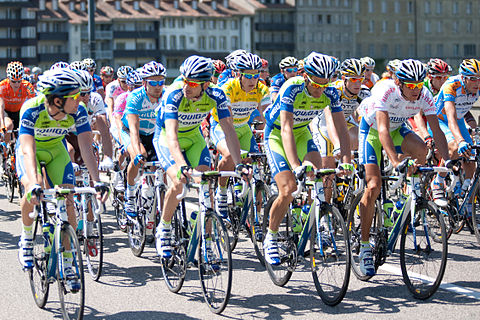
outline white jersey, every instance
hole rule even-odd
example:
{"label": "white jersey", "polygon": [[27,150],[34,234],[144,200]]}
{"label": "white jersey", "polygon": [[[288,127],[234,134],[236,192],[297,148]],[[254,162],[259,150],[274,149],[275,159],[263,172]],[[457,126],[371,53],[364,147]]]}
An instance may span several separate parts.
{"label": "white jersey", "polygon": [[125,92],[120,86],[118,79],[117,79],[108,84],[105,89],[105,97],[108,98],[112,98],[114,101],[121,93]]}
{"label": "white jersey", "polygon": [[90,97],[90,99],[86,107],[86,111],[87,109],[89,123],[92,124],[92,120],[94,116],[100,115],[102,114],[106,114],[105,104],[100,94],[96,92],[91,92]]}
{"label": "white jersey", "polygon": [[427,88],[423,88],[417,101],[412,102],[404,99],[401,94],[400,88],[395,84],[394,80],[388,80],[380,81],[371,91],[372,95],[361,103],[360,107],[363,111],[363,115],[366,122],[373,128],[378,130],[376,122],[376,111],[384,111],[388,112],[390,123],[390,131],[393,131],[399,127],[411,117],[422,111],[426,115],[435,115],[435,108],[433,96]]}

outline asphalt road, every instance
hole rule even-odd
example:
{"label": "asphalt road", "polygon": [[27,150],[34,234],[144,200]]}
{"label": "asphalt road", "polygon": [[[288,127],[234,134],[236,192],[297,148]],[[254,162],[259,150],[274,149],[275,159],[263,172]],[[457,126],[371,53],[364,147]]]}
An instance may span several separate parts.
{"label": "asphalt road", "polygon": [[[458,235],[452,235],[449,246],[449,259],[442,287],[432,298],[426,301],[414,300],[403,283],[397,256],[393,255],[375,277],[368,282],[360,282],[352,275],[348,292],[344,300],[337,307],[330,307],[323,304],[316,291],[308,268],[301,266],[285,287],[277,287],[271,281],[267,273],[255,258],[253,248],[249,240],[243,235],[233,255],[234,265],[232,296],[222,316],[212,314],[204,302],[196,269],[192,268],[188,270],[186,282],[179,294],[170,293],[165,286],[153,245],[147,246],[141,258],[134,257],[128,246],[126,234],[119,231],[115,224],[113,215],[111,211],[103,215],[105,241],[104,272],[99,282],[94,282],[87,275],[85,319],[256,319],[304,319],[308,318],[325,319],[375,319],[379,318],[398,319],[480,319],[480,246],[476,244],[474,236],[464,231]],[[17,203],[10,204],[3,195],[5,188],[0,186],[0,319],[61,319],[56,283],[51,287],[49,300],[44,310],[39,309],[34,302],[26,275],[21,269],[17,259],[17,245],[21,229],[19,207]]]}

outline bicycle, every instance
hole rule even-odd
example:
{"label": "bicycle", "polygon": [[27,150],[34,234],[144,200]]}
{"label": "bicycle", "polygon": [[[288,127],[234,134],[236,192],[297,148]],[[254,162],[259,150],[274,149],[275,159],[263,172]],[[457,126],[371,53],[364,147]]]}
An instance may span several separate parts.
{"label": "bicycle", "polygon": [[[83,252],[86,257],[88,270],[93,280],[98,281],[102,273],[103,259],[103,241],[102,220],[97,211],[93,210],[93,199],[95,195],[84,193],[82,194],[74,194],[74,200],[77,216],[77,220],[78,224],[77,229],[77,236],[81,245],[83,248]],[[75,172],[79,172],[80,174],[76,179],[76,183],[78,187],[90,187],[90,176],[85,165],[77,167]],[[92,215],[94,220],[88,221],[89,210],[93,211]],[[104,208],[101,212],[105,212]]]}
{"label": "bicycle", "polygon": [[[161,258],[161,266],[164,279],[169,290],[177,294],[182,287],[185,279],[187,268],[191,265],[198,266],[199,277],[204,298],[211,311],[217,314],[223,312],[229,300],[232,281],[232,259],[229,238],[226,228],[222,220],[212,207],[213,193],[210,186],[215,184],[220,177],[240,177],[237,173],[228,171],[220,172],[214,171],[200,172],[194,171],[192,177],[201,177],[201,184],[191,183],[184,187],[183,192],[176,198],[181,200],[172,218],[172,254],[170,258]],[[197,188],[202,195],[199,200],[200,211],[195,217],[191,217],[192,222],[187,219],[187,215],[184,198],[189,187]],[[211,246],[206,245],[211,241]]]}
{"label": "bicycle", "polygon": [[6,192],[9,202],[13,202],[14,197],[15,193],[15,188],[19,189],[18,190],[19,200],[23,197],[24,192],[23,185],[21,184],[16,171],[16,163],[15,150],[16,134],[18,133],[18,129],[14,130],[8,130],[1,135],[11,134],[11,141],[7,144],[2,143],[4,149],[3,156],[3,160],[2,164],[3,170],[2,179],[7,192]]}
{"label": "bicycle", "polygon": [[[376,200],[375,211],[370,236],[375,270],[385,263],[388,256],[394,253],[397,241],[400,236],[400,263],[403,279],[408,289],[415,298],[424,300],[432,296],[440,286],[446,267],[448,250],[446,230],[444,220],[435,204],[427,199],[423,195],[419,173],[448,172],[452,170],[442,167],[418,167],[416,173],[411,178],[407,178],[406,171],[410,165],[405,159],[399,167],[401,172],[399,176],[382,176],[382,187],[380,195]],[[363,275],[360,271],[360,262],[359,257],[361,241],[361,230],[359,204],[364,192],[357,195],[353,201],[347,222],[347,226],[350,234],[351,263],[353,272],[358,279],[364,281],[370,280],[371,276]],[[402,195],[403,207],[399,210],[393,211],[391,197],[403,184],[407,184],[407,190],[406,195]],[[429,262],[433,262],[433,271],[426,270],[430,267]],[[391,194],[387,197],[387,190],[391,190]],[[391,225],[386,224],[385,221],[392,221]],[[390,186],[388,181],[394,181]]]}
{"label": "bicycle", "polygon": [[[306,172],[312,170],[312,166],[306,166],[297,179],[297,190],[292,194],[294,198],[287,213],[280,226],[277,239],[280,259],[280,265],[265,264],[270,277],[277,286],[284,286],[289,280],[298,263],[308,257],[311,270],[316,289],[322,300],[327,305],[334,306],[341,302],[347,292],[350,275],[350,244],[348,240],[348,234],[344,220],[338,209],[326,202],[324,193],[322,177],[342,172],[338,169],[320,169],[314,171],[314,181],[306,181]],[[277,196],[273,195],[266,205],[263,223],[263,232],[267,231],[271,207]],[[303,191],[308,187],[312,189],[313,202],[303,216],[299,216],[297,208],[308,205],[309,197],[308,193]],[[294,221],[302,223],[300,228],[295,228]],[[307,242],[311,247],[306,250]]]}
{"label": "bicycle", "polygon": [[[166,186],[164,182],[164,172],[159,161],[150,161],[143,164],[139,170],[140,183],[137,183],[135,192],[136,198],[136,206],[137,218],[127,217],[127,231],[130,248],[134,256],[141,257],[147,240],[147,236],[150,236],[150,243],[154,241],[155,231],[160,219],[163,208],[163,201],[166,190]],[[149,167],[156,167],[155,171],[145,171]]]}
{"label": "bicycle", "polygon": [[[71,189],[55,187],[55,188],[42,190],[37,196],[44,195],[40,205],[35,206],[34,211],[29,216],[34,219],[33,234],[33,268],[28,271],[32,294],[38,307],[44,308],[48,298],[50,284],[57,281],[59,298],[64,319],[82,319],[84,311],[85,288],[82,255],[82,251],[74,229],[68,222],[66,207],[66,197],[70,194],[85,194],[96,195],[95,188],[75,188]],[[71,251],[72,259],[73,274],[65,274],[64,251]],[[46,202],[55,204],[56,209],[54,215],[50,214],[46,207]],[[94,197],[95,211],[99,216],[102,211],[102,207],[98,205]],[[78,280],[79,287],[73,287],[69,282]]]}

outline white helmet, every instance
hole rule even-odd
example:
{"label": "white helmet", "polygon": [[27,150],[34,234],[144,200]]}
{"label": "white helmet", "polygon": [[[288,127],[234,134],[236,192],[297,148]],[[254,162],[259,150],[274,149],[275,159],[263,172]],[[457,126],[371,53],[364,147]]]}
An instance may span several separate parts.
{"label": "white helmet", "polygon": [[52,95],[61,97],[67,95],[72,91],[81,87],[79,73],[74,70],[66,68],[61,68],[59,69],[49,70],[39,77],[37,84],[37,90],[47,96]]}
{"label": "white helmet", "polygon": [[91,92],[93,89],[94,84],[93,82],[93,78],[88,71],[80,70],[78,72],[80,80],[80,88],[81,92]]}
{"label": "white helmet", "polygon": [[211,59],[195,55],[189,57],[184,61],[180,67],[180,72],[185,78],[197,80],[202,81],[210,81],[213,74],[214,68],[213,63]]}
{"label": "white helmet", "polygon": [[284,58],[280,61],[279,66],[280,69],[284,69],[290,67],[298,67],[298,61],[295,57],[289,56]]}
{"label": "white helmet", "polygon": [[151,61],[143,66],[141,75],[143,79],[154,76],[161,76],[166,77],[166,70],[164,66],[160,63],[153,61]]}

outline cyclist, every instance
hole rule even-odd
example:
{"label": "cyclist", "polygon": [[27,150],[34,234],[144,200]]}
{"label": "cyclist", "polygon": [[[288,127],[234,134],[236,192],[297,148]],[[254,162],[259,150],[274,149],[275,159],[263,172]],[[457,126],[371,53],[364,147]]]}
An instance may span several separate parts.
{"label": "cyclist", "polygon": [[382,81],[386,79],[394,79],[395,77],[396,71],[399,66],[401,62],[401,60],[397,59],[393,59],[388,62],[386,66],[386,71],[382,74],[382,78],[381,79],[376,82],[378,82]]}
{"label": "cyclist", "polygon": [[42,69],[38,67],[33,67],[32,69],[32,73],[30,78],[30,82],[33,86],[34,85],[36,84],[38,80],[38,77],[41,73],[42,75]]}
{"label": "cyclist", "polygon": [[[270,96],[267,87],[259,81],[262,64],[260,57],[251,53],[247,53],[238,57],[237,56],[235,68],[238,72],[239,76],[229,80],[221,87],[229,100],[229,106],[236,134],[240,143],[240,149],[252,152],[260,152],[257,144],[248,122],[252,114],[256,114],[255,119],[263,122],[261,114],[270,101]],[[219,171],[232,170],[235,166],[227,142],[223,128],[219,123],[217,109],[214,107],[211,114],[210,123],[211,124],[210,133],[212,140],[221,156],[218,166]],[[220,178],[218,190],[217,188],[216,201],[217,210],[224,219],[228,216],[227,189],[227,178]]]}
{"label": "cyclist", "polygon": [[[27,100],[34,97],[36,95],[35,90],[32,84],[25,80],[23,80],[24,72],[23,63],[16,61],[12,61],[7,66],[7,78],[0,82],[0,128],[8,130],[12,130],[19,127],[19,115],[22,104]],[[4,138],[6,144],[11,140],[11,134],[6,134]]]}
{"label": "cyclist", "polygon": [[215,60],[213,63],[215,70],[214,69],[214,73],[212,76],[212,80],[210,81],[214,84],[217,84],[219,75],[226,70],[226,66],[224,62],[221,60]]}
{"label": "cyclist", "polygon": [[279,64],[280,72],[276,75],[272,77],[270,87],[270,92],[272,100],[270,101],[274,102],[279,92],[281,87],[285,82],[287,80],[298,75],[298,60],[294,57],[289,56],[282,59]]}
{"label": "cyclist", "polygon": [[137,176],[139,167],[148,159],[150,160],[154,158],[155,154],[152,142],[155,126],[156,113],[163,94],[166,75],[166,70],[162,64],[154,61],[151,61],[143,66],[141,73],[143,82],[143,86],[134,90],[129,94],[122,119],[123,127],[120,134],[124,147],[130,156],[131,160],[127,169],[127,185],[124,209],[126,214],[133,219],[137,217],[135,202],[135,177]]}
{"label": "cyclist", "polygon": [[260,83],[261,81],[264,85],[269,86],[270,84],[270,83],[269,64],[267,60],[262,58],[261,60],[262,64],[262,66],[260,70]]}
{"label": "cyclist", "polygon": [[[23,227],[20,241],[19,259],[23,267],[28,269],[33,267],[33,256],[32,229],[33,219],[28,216],[34,205],[38,204],[38,197],[43,181],[38,162],[43,160],[46,164],[46,179],[51,187],[58,185],[69,187],[73,187],[74,183],[73,167],[64,143],[64,137],[72,129],[77,130],[82,155],[99,192],[98,197],[107,190],[106,185],[100,182],[97,168],[92,149],[92,139],[90,127],[88,123],[86,110],[77,103],[80,95],[80,80],[77,72],[70,69],[59,69],[50,71],[39,77],[37,88],[40,95],[26,102],[22,107],[19,137],[20,142],[16,149],[17,165],[17,172],[22,183],[27,191],[21,202],[21,210]],[[80,284],[75,272],[72,267],[72,252],[67,250],[63,253],[67,285],[72,289],[78,289]],[[73,197],[69,196],[67,207],[68,221],[75,230],[77,224],[73,206]],[[101,200],[106,201],[106,193]]]}
{"label": "cyclist", "polygon": [[112,113],[114,108],[114,102],[117,97],[128,90],[128,86],[126,84],[126,79],[129,72],[133,70],[133,68],[125,65],[118,68],[117,73],[117,79],[113,81],[106,86],[106,90],[105,102],[107,106],[107,115],[111,122],[115,122],[112,117]]}
{"label": "cyclist", "polygon": [[385,151],[391,164],[396,168],[401,162],[400,153],[412,156],[420,164],[424,164],[427,151],[425,143],[414,133],[406,127],[406,120],[420,111],[423,111],[432,130],[433,136],[441,154],[447,159],[449,159],[447,146],[445,138],[439,126],[434,107],[433,97],[429,90],[422,88],[426,73],[425,67],[420,61],[409,59],[401,61],[397,69],[395,80],[384,80],[373,87],[371,96],[361,103],[366,106],[365,116],[361,119],[359,142],[360,163],[365,165],[365,171],[366,187],[360,203],[361,229],[360,271],[364,274],[372,277],[375,273],[369,239],[369,234],[374,212],[375,200],[380,193],[382,183],[380,169],[382,146]]}
{"label": "cyclist", "polygon": [[304,75],[291,78],[284,83],[275,102],[268,107],[265,112],[266,123],[265,136],[265,146],[268,162],[279,191],[278,197],[272,205],[268,232],[264,241],[265,260],[274,266],[280,263],[277,242],[278,229],[289,205],[293,200],[292,194],[296,189],[295,173],[302,169],[302,162],[307,161],[312,162],[315,168],[321,168],[321,157],[309,131],[308,126],[311,121],[323,109],[330,107],[335,124],[339,124],[341,136],[345,139],[341,145],[343,158],[345,162],[350,162],[348,134],[346,130],[345,118],[341,109],[338,90],[330,86],[330,80],[336,71],[336,65],[331,56],[313,52],[304,59]]}
{"label": "cyclist", "polygon": [[96,67],[96,62],[92,59],[90,58],[86,58],[82,60],[82,63],[86,66],[87,70],[93,78],[94,82],[94,87],[93,92],[97,92],[101,95],[104,100],[105,96],[105,92],[101,77],[96,74],[95,75]]}
{"label": "cyclist", "polygon": [[[464,117],[471,109],[480,96],[480,61],[476,59],[464,59],[459,67],[459,74],[451,77],[443,84],[438,94],[435,104],[440,126],[446,137],[448,144],[449,155],[453,158],[457,158],[459,155],[468,156],[472,155],[469,149],[473,142],[465,123]],[[465,171],[465,179],[462,188],[464,191],[468,188],[475,169],[475,162],[464,162],[463,164]],[[467,207],[468,214],[472,211],[471,202]],[[442,180],[437,182],[443,186]]]}
{"label": "cyclist", "polygon": [[[365,65],[358,59],[346,59],[341,66],[342,79],[333,83],[333,87],[337,89],[340,95],[340,102],[346,121],[349,137],[350,135],[350,150],[358,150],[358,124],[356,120],[358,117],[356,111],[361,102],[370,95],[370,91],[363,83],[365,72]],[[335,157],[340,156],[340,138],[334,124],[331,111],[327,108],[310,122],[310,127],[314,141],[319,149],[322,157],[322,163],[324,168],[335,168]],[[330,201],[331,194],[331,190],[330,186],[331,180],[327,179],[325,185],[325,195],[327,202]]]}
{"label": "cyclist", "polygon": [[235,78],[235,61],[237,57],[247,53],[244,49],[239,49],[232,52],[228,55],[225,57],[226,65],[227,69],[222,72],[218,77],[217,86],[221,86],[227,81],[231,78]]}
{"label": "cyclist", "polygon": [[370,57],[367,56],[360,59],[360,61],[364,64],[365,68],[365,78],[363,82],[364,85],[371,89],[379,79],[379,76],[375,73],[374,72],[375,64],[375,60]]}
{"label": "cyclist", "polygon": [[[189,177],[191,168],[201,171],[208,170],[210,163],[210,154],[200,130],[200,124],[213,108],[217,109],[218,120],[225,133],[225,137],[233,159],[238,169],[243,168],[240,164],[240,149],[239,142],[234,133],[233,121],[228,108],[228,100],[224,92],[210,82],[213,71],[213,65],[211,59],[194,55],[186,59],[180,67],[180,72],[184,81],[173,83],[163,97],[161,112],[157,117],[155,132],[154,145],[159,159],[172,182],[165,195],[164,206],[161,221],[157,230],[157,250],[160,256],[167,258],[171,256],[171,219],[178,203],[176,197],[182,190],[182,186],[186,182],[185,177]],[[207,249],[211,242],[207,238]],[[201,191],[198,196],[205,197]]]}
{"label": "cyclist", "polygon": [[105,89],[107,85],[113,81],[114,71],[112,67],[110,66],[103,66],[101,69],[100,73],[100,77],[102,81],[102,85]]}

